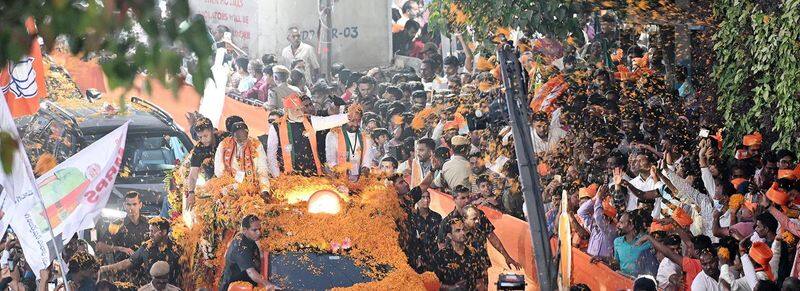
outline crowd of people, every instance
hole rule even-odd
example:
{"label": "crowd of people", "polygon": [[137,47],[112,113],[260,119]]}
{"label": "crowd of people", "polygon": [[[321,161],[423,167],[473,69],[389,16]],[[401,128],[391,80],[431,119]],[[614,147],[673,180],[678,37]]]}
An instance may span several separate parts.
{"label": "crowd of people", "polygon": [[[798,238],[800,234],[800,169],[795,152],[771,147],[759,132],[729,139],[711,114],[713,104],[696,98],[689,82],[669,81],[654,49],[640,43],[625,47],[613,42],[607,52],[591,41],[581,48],[567,43],[555,62],[536,48],[542,40],[516,39],[522,62],[534,81],[532,93],[557,86],[544,106],[534,93],[529,123],[540,181],[548,232],[557,239],[561,200],[567,196],[572,245],[591,255],[593,263],[604,264],[635,280],[637,290],[800,290]],[[488,245],[500,252],[509,268],[521,266],[506,250],[479,205],[525,220],[526,212],[497,60],[474,54],[465,43],[460,54],[441,56],[441,47],[429,33],[418,1],[396,1],[394,48],[400,54],[421,59],[421,68],[398,70],[374,68],[361,73],[335,63],[327,79],[321,74],[313,46],[301,42],[297,28],[288,30],[289,45],[280,54],[251,59],[238,54],[234,44],[225,39],[226,27],[215,28],[219,46],[229,48],[225,63],[232,68],[225,91],[231,97],[259,100],[265,111],[263,122],[270,125],[264,136],[251,136],[243,117],[228,116],[223,128],[215,128],[207,117],[189,115],[192,136],[197,142],[191,153],[185,198],[192,206],[197,182],[227,175],[258,184],[265,198],[270,199],[270,180],[285,175],[346,175],[351,179],[383,179],[395,188],[408,219],[398,222],[400,244],[416,272],[434,271],[446,290],[485,290],[490,263]],[[94,249],[77,238],[64,252],[74,290],[114,290],[119,287],[97,279],[109,276],[149,290],[172,290],[181,285],[180,260],[182,251],[169,238],[170,223],[158,217],[147,221],[138,213],[142,202],[136,191],[126,194],[126,218],[106,227]],[[258,213],[241,221],[242,230],[227,253],[221,291],[237,280],[273,287],[261,274],[256,241],[261,236]],[[456,209],[444,216],[430,210],[430,188],[452,195]],[[10,284],[21,284],[23,275],[12,271]],[[725,139],[738,141],[730,150],[722,147]],[[574,282],[574,290],[587,290],[580,282]],[[105,257],[103,265],[92,253]],[[4,248],[13,249],[13,239]]]}
{"label": "crowd of people", "polygon": [[[764,290],[797,288],[795,259],[798,230],[795,199],[800,188],[795,152],[771,147],[758,132],[735,138],[739,144],[729,152],[722,149],[725,132],[710,115],[712,103],[700,101],[690,89],[691,82],[667,81],[663,65],[654,60],[654,50],[639,43],[629,47],[604,51],[567,46],[558,66],[536,70],[536,77],[553,80],[564,87],[549,107],[536,107],[529,121],[537,159],[549,231],[555,236],[562,192],[567,192],[573,244],[593,257],[593,262],[605,264],[631,278],[643,277],[636,284],[667,290]],[[271,130],[261,141],[266,158],[264,176],[275,177],[285,173],[331,174],[331,169],[344,163],[352,180],[385,172],[401,197],[409,218],[400,226],[406,235],[400,240],[414,269],[435,271],[445,286],[486,287],[487,242],[500,251],[510,266],[518,264],[507,254],[478,206],[486,206],[525,219],[513,144],[495,63],[479,56],[440,56],[440,46],[428,40],[416,21],[419,3],[409,1],[399,8],[394,48],[423,61],[419,72],[373,69],[361,74],[336,65],[323,90],[294,88],[269,105]],[[430,187],[452,195],[457,209],[444,218],[428,209]],[[518,47],[536,47],[535,41],[517,40]],[[523,50],[523,61],[537,57],[537,52]],[[274,81],[287,71],[273,67]],[[603,65],[603,54],[611,55],[612,65]],[[303,156],[292,155],[296,148],[308,149]],[[293,143],[290,150],[276,150],[286,143]],[[287,130],[294,139],[282,140]]]}

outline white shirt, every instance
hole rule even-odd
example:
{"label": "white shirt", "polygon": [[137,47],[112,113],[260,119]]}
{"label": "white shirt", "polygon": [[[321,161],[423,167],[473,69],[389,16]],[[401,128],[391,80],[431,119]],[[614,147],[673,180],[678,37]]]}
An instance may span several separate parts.
{"label": "white shirt", "polygon": [[237,89],[238,93],[243,93],[248,90],[252,88],[255,84],[257,80],[253,77],[253,76],[249,75],[248,76],[244,76],[239,82]]}
{"label": "white shirt", "polygon": [[[719,241],[713,234],[712,228],[713,224],[713,217],[714,205],[712,199],[691,186],[687,181],[679,176],[674,172],[670,170],[661,171],[668,180],[677,188],[678,193],[673,193],[678,199],[684,203],[697,205],[700,209],[699,214],[702,218],[701,222],[702,224],[701,229],[702,233],[712,239],[713,243]],[[698,235],[700,233],[693,233],[694,235]]]}
{"label": "white shirt", "polygon": [[662,259],[659,265],[657,274],[656,279],[658,283],[658,288],[665,289],[669,284],[669,277],[672,275],[678,273],[676,272],[682,268],[673,262],[668,258],[664,257],[666,258]]}
{"label": "white shirt", "polygon": [[694,279],[691,285],[691,291],[723,291],[725,290],[718,280],[716,280],[705,274],[702,270]]}
{"label": "white shirt", "polygon": [[[345,131],[349,140],[353,143],[354,148],[348,154],[350,163],[352,164],[349,173],[351,177],[358,176],[362,167],[366,167],[369,168],[373,166],[372,163],[375,154],[371,139],[367,138],[362,140],[362,136],[357,136],[356,133],[352,133]],[[338,133],[331,131],[326,135],[326,162],[331,166],[336,166],[338,163],[338,153],[348,149],[338,149]],[[358,138],[359,142],[355,142]]]}
{"label": "white shirt", "polygon": [[[254,159],[253,163],[255,168],[257,177],[261,185],[262,191],[269,189],[269,172],[270,174],[268,163],[267,156],[262,145],[258,140],[254,140],[256,152],[255,152],[253,157]],[[215,167],[214,171],[216,177],[221,177],[225,174],[225,170],[223,154],[223,147],[224,143],[220,143],[216,151],[214,160],[215,162]],[[231,167],[236,176],[238,173],[242,171],[241,164],[240,166],[237,157],[243,154],[244,147],[236,142],[236,151],[233,158],[231,160]]]}
{"label": "white shirt", "polygon": [[405,16],[402,16],[401,18],[397,20],[397,24],[403,26],[411,19]]}
{"label": "white shirt", "polygon": [[[639,190],[644,192],[656,190],[660,188],[664,185],[663,182],[657,181],[652,177],[648,176],[646,180],[641,177],[641,175],[637,175],[637,176],[629,181],[631,185]],[[638,208],[638,197],[637,197],[631,193],[628,196],[628,202],[626,207],[626,211],[634,210]],[[660,211],[660,198],[656,198],[656,206],[653,212]]]}
{"label": "white shirt", "polygon": [[557,110],[553,112],[549,125],[549,130],[547,140],[544,139],[537,134],[532,126],[531,129],[532,141],[535,153],[547,152],[557,147],[557,146],[561,139],[568,133],[561,128],[560,119],[560,114],[561,110],[557,108]]}
{"label": "white shirt", "polygon": [[291,65],[294,60],[299,59],[305,61],[305,70],[304,74],[306,79],[306,82],[310,84],[317,83],[312,78],[311,72],[316,69],[319,69],[320,66],[318,62],[315,50],[313,46],[301,42],[299,46],[296,51],[292,51],[292,46],[290,45],[284,48],[281,55],[283,59],[283,63],[286,67],[291,69]]}

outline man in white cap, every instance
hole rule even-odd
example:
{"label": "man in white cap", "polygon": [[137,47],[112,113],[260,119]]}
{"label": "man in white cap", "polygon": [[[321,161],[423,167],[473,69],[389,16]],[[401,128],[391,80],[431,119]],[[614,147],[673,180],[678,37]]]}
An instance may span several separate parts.
{"label": "man in white cap", "polygon": [[451,138],[451,142],[453,154],[449,160],[443,164],[441,173],[434,181],[434,186],[443,189],[452,189],[457,186],[460,185],[470,188],[469,178],[471,173],[471,166],[469,161],[466,157],[470,150],[471,146],[469,138],[462,135],[457,135]]}
{"label": "man in white cap", "polygon": [[152,278],[151,282],[145,285],[138,289],[140,291],[178,291],[181,289],[173,285],[169,284],[169,280],[168,276],[170,269],[170,267],[168,263],[164,261],[158,261],[152,265],[149,272]]}
{"label": "man in white cap", "polygon": [[275,83],[275,87],[271,88],[268,93],[267,102],[263,105],[269,110],[276,110],[283,109],[284,99],[289,96],[295,94],[300,94],[300,90],[298,87],[288,84],[290,73],[289,69],[285,66],[277,65],[272,68],[273,74],[273,79]]}

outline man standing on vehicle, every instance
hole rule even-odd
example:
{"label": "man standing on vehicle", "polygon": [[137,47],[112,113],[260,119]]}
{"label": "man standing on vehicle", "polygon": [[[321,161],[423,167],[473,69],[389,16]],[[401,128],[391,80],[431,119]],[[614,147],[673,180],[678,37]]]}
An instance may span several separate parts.
{"label": "man standing on vehicle", "polygon": [[256,139],[248,137],[249,131],[247,125],[243,122],[237,122],[231,125],[232,136],[225,138],[217,148],[214,159],[214,171],[216,177],[222,177],[228,175],[232,177],[239,183],[245,182],[258,183],[262,193],[267,193],[269,190],[269,170],[267,162],[267,157],[260,142]]}
{"label": "man standing on vehicle", "polygon": [[374,148],[372,146],[372,139],[360,128],[363,111],[362,107],[358,104],[353,104],[348,110],[348,123],[338,128],[333,129],[327,134],[326,141],[326,160],[328,165],[332,167],[339,165],[343,165],[350,164],[347,170],[350,180],[355,181],[372,166]]}
{"label": "man standing on vehicle", "polygon": [[190,207],[194,204],[194,193],[198,179],[202,175],[203,180],[207,181],[214,177],[214,159],[218,144],[222,141],[223,137],[216,132],[210,119],[202,117],[197,120],[194,126],[198,136],[199,142],[195,145],[191,151],[189,175],[186,184],[186,191],[185,196]]}
{"label": "man standing on vehicle", "polygon": [[[114,262],[118,262],[124,260],[133,254],[135,250],[139,248],[148,236],[148,225],[141,213],[142,204],[141,200],[141,196],[138,192],[132,191],[125,195],[124,209],[126,213],[125,217],[114,222],[108,225],[102,233],[96,247],[98,252],[103,253],[108,253],[113,255]],[[129,281],[142,275],[139,269],[131,269],[130,271],[123,274],[118,279],[122,281]]]}
{"label": "man standing on vehicle", "polygon": [[304,70],[304,74],[307,81],[314,84],[320,66],[318,62],[314,47],[301,41],[301,35],[298,27],[290,27],[288,33],[287,40],[289,41],[290,45],[284,48],[282,52],[283,64],[286,67],[291,68],[292,63],[296,60],[302,60],[306,65]]}
{"label": "man standing on vehicle", "polygon": [[254,215],[246,215],[241,222],[241,231],[234,238],[231,242],[226,252],[225,259],[225,264],[220,282],[220,291],[227,291],[230,284],[234,282],[241,281],[248,282],[254,285],[262,286],[269,290],[274,290],[275,286],[266,278],[261,275],[261,252],[257,243],[261,236],[261,224],[259,218]]}
{"label": "man standing on vehicle", "polygon": [[268,162],[272,176],[276,177],[282,174],[323,175],[322,165],[318,142],[323,142],[317,132],[336,127],[347,122],[347,115],[343,114],[321,117],[308,115],[313,113],[313,101],[307,96],[300,97],[296,94],[292,94],[284,99],[283,103],[286,114],[270,127],[267,135],[267,150]]}

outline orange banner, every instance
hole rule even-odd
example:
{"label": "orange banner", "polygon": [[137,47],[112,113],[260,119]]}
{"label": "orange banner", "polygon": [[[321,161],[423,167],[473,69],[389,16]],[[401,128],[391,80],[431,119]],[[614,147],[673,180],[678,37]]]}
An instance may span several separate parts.
{"label": "orange banner", "polygon": [[[494,209],[482,206],[481,209],[495,228],[495,233],[500,239],[509,255],[521,264],[528,284],[525,290],[539,290],[536,276],[530,232],[528,223],[509,215],[500,212]],[[631,288],[633,284],[631,279],[620,274],[601,264],[590,264],[591,257],[577,248],[572,248],[572,284],[583,283],[587,285],[593,290],[599,291],[624,290]],[[452,196],[430,189],[431,197],[430,208],[443,216],[452,211],[455,207]],[[492,264],[489,273],[490,290],[496,290],[496,281],[499,275],[507,268],[503,256],[489,245],[489,253]]]}
{"label": "orange banner", "polygon": [[[47,96],[45,79],[46,71],[43,64],[43,58],[38,38],[34,35],[27,55],[17,62],[9,62],[0,72],[0,88],[5,98],[11,113],[14,118],[35,114],[39,110],[41,98]],[[29,31],[35,30],[32,20],[25,21]]]}
{"label": "orange banner", "polygon": [[[103,99],[109,102],[116,103],[122,94],[128,99],[132,96],[140,97],[157,105],[163,109],[188,133],[190,125],[185,117],[186,113],[198,110],[200,102],[201,95],[197,93],[193,87],[187,85],[181,86],[176,95],[169,89],[156,82],[152,82],[150,94],[141,89],[147,79],[142,76],[135,81],[132,89],[128,92],[123,88],[118,88],[110,91],[106,90],[104,75],[100,66],[96,61],[85,62],[74,56],[62,54],[55,54],[54,59],[68,71],[83,93],[87,88],[94,88],[105,93]],[[226,98],[222,116],[225,118],[232,115],[237,115],[243,118],[248,126],[250,133],[253,137],[267,133],[267,112],[262,108],[242,103],[231,98]],[[224,130],[224,124],[219,129]]]}

